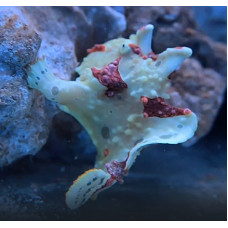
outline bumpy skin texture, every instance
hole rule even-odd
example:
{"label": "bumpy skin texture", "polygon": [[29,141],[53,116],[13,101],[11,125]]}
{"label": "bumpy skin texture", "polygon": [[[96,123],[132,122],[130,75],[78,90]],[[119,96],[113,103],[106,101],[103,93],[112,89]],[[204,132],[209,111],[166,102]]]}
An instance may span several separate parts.
{"label": "bumpy skin texture", "polygon": [[[191,55],[192,51],[188,47],[176,48],[170,48],[155,57],[155,59],[151,58],[151,42],[153,29],[153,25],[147,25],[137,31],[136,35],[131,35],[129,39],[120,38],[109,41],[104,44],[105,48],[100,51],[91,52],[83,61],[81,65],[76,69],[80,76],[76,81],[64,81],[53,76],[52,72],[50,72],[44,59],[39,61],[31,66],[31,70],[28,74],[28,82],[31,87],[40,90],[48,99],[56,102],[62,110],[77,118],[89,133],[98,152],[95,168],[86,172],[77,179],[70,188],[66,195],[66,203],[72,209],[78,208],[86,202],[90,197],[94,198],[98,193],[118,182],[122,183],[124,177],[132,165],[143,146],[154,143],[167,143],[174,144],[184,142],[193,136],[197,126],[197,117],[188,109],[183,109],[177,108],[167,105],[164,99],[168,99],[169,95],[166,91],[169,84],[169,75],[178,68],[185,59]],[[114,88],[114,84],[121,78],[122,82],[127,85],[111,94],[107,93],[107,89]],[[153,100],[157,105],[153,107]],[[108,74],[115,71],[114,75]],[[117,73],[121,76],[116,78]],[[118,59],[117,63],[112,63]],[[114,69],[110,71],[110,67]],[[162,106],[162,110],[158,109]]]}

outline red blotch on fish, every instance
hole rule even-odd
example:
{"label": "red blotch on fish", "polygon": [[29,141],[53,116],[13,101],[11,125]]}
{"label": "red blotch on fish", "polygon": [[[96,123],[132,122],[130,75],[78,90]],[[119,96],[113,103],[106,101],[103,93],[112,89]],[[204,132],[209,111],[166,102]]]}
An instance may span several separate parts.
{"label": "red blotch on fish", "polygon": [[107,180],[105,184],[93,194],[92,198],[97,196],[97,194],[98,194],[106,188],[108,188],[111,186],[117,181],[121,184],[124,182],[123,179],[124,176],[127,175],[128,171],[126,168],[126,164],[129,158],[130,154],[130,152],[129,151],[126,160],[122,162],[119,162],[115,160],[110,163],[106,163],[107,172],[112,176]]}
{"label": "red blotch on fish", "polygon": [[164,118],[177,116],[184,115],[188,115],[192,113],[191,110],[187,109],[187,108],[185,109],[174,107],[166,103],[165,99],[160,97],[152,98],[152,99],[145,96],[143,96],[141,97],[141,101],[143,104],[144,108],[143,113],[145,118],[151,117],[155,117]]}
{"label": "red blotch on fish", "polygon": [[122,162],[119,162],[115,160],[110,163],[106,163],[106,167],[108,172],[111,176],[112,179],[116,180],[120,183],[122,184],[124,182],[123,179],[124,175],[126,175],[126,173],[124,169],[126,165],[126,161]]}
{"label": "red blotch on fish", "polygon": [[105,149],[104,154],[105,158],[106,157],[108,156],[110,151],[108,150],[110,149]]}
{"label": "red blotch on fish", "polygon": [[156,61],[158,57],[158,55],[153,52],[151,52],[148,54],[148,58],[150,58],[154,61]]}
{"label": "red blotch on fish", "polygon": [[140,28],[140,31],[142,31],[146,29],[146,26],[144,26]]}
{"label": "red blotch on fish", "polygon": [[104,52],[106,48],[105,45],[101,44],[98,44],[94,45],[91,49],[87,49],[87,53],[98,52]]}
{"label": "red blotch on fish", "polygon": [[129,44],[130,47],[134,53],[142,57],[143,57],[142,51],[140,47],[137,45],[133,44]]}
{"label": "red blotch on fish", "polygon": [[94,77],[97,78],[102,85],[108,88],[105,93],[108,97],[113,97],[115,94],[116,93],[120,92],[128,87],[127,85],[122,79],[118,70],[119,62],[121,58],[120,56],[119,58],[115,60],[109,64],[105,66],[104,67],[104,68],[100,70],[93,67],[91,69]]}
{"label": "red blotch on fish", "polygon": [[143,55],[141,48],[137,45],[133,44],[129,44],[130,47],[134,53],[138,55],[144,59],[146,59],[150,58],[154,61],[156,61],[158,57],[158,55],[153,52],[151,52],[148,54],[147,55]]}

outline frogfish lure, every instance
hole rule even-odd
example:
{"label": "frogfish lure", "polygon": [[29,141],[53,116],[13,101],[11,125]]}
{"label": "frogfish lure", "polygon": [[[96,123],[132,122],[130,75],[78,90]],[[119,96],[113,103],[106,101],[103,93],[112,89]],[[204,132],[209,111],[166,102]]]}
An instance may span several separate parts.
{"label": "frogfish lure", "polygon": [[192,50],[187,47],[181,47],[169,48],[159,54],[153,53],[151,49],[153,26],[149,24],[141,28],[127,39],[123,38],[114,39],[102,44],[98,44],[88,50],[88,56],[84,58],[80,66],[75,69],[80,76],[74,81],[62,80],[51,72],[44,58],[31,65],[28,71],[28,82],[30,87],[40,91],[50,100],[57,103],[60,109],[76,118],[87,131],[97,149],[97,156],[94,168],[87,171],[78,177],[73,183],[66,194],[66,203],[69,208],[75,209],[81,206],[90,198],[95,198],[102,191],[118,182],[122,183],[130,168],[144,146],[149,144],[160,143],[176,144],[184,142],[193,136],[197,128],[197,117],[192,111],[186,108],[173,107],[165,101],[170,98],[167,90],[169,83],[169,75],[178,68],[187,57],[191,56]]}

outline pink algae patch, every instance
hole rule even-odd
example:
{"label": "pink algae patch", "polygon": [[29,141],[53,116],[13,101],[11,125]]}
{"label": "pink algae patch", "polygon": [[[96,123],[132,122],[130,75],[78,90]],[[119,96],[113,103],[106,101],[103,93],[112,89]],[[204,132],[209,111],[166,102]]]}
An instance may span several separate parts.
{"label": "pink algae patch", "polygon": [[164,118],[178,116],[183,115],[187,115],[191,114],[191,110],[187,109],[187,108],[185,109],[174,107],[165,102],[165,99],[160,97],[157,97],[152,99],[145,96],[143,96],[141,97],[141,101],[143,104],[144,108],[143,113],[145,118],[151,117],[155,117]]}
{"label": "pink algae patch", "polygon": [[175,47],[175,49],[182,49],[184,47]]}
{"label": "pink algae patch", "polygon": [[121,58],[118,58],[109,64],[105,66],[104,67],[104,68],[100,70],[93,67],[91,69],[94,77],[97,78],[102,85],[108,88],[106,92],[105,93],[108,97],[112,97],[116,94],[115,93],[121,92],[124,89],[128,87],[127,85],[122,79],[118,70],[119,62]]}
{"label": "pink algae patch", "polygon": [[106,48],[105,45],[101,44],[98,44],[94,45],[91,49],[87,49],[87,53],[98,52],[104,52]]}

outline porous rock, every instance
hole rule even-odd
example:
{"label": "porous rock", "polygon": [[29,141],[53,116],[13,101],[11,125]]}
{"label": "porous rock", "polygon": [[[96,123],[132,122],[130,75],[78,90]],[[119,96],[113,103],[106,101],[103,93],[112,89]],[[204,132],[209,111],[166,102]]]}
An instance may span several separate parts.
{"label": "porous rock", "polygon": [[26,21],[21,12],[18,8],[2,7],[0,15],[0,84],[0,166],[10,165],[14,161],[23,156],[31,154],[36,154],[41,148],[46,141],[49,130],[51,115],[47,110],[48,109],[47,102],[41,94],[31,90],[28,87],[25,79],[26,75],[24,68],[25,66],[35,60],[41,43],[41,38],[38,34]]}
{"label": "porous rock", "polygon": [[57,76],[65,80],[70,80],[74,78],[74,70],[78,63],[77,58],[82,59],[86,54],[86,50],[94,45],[96,42],[101,43],[109,39],[114,38],[119,35],[125,30],[126,24],[125,18],[123,14],[110,7],[0,7],[0,111],[0,166],[5,166],[10,164],[19,158],[30,154],[35,155],[47,141],[52,118],[58,111],[55,105],[45,99],[43,95],[38,92],[28,88],[26,80],[26,70],[30,63],[36,61],[37,57],[42,58],[46,58],[48,65],[53,73]]}
{"label": "porous rock", "polygon": [[0,89],[0,128],[0,166],[8,165],[19,158],[26,155],[32,154],[36,154],[46,142],[48,135],[52,113],[48,103],[40,93],[29,90],[24,79],[14,75],[15,76],[4,75],[0,74],[0,82],[1,80]]}
{"label": "porous rock", "polygon": [[41,37],[27,24],[23,18],[19,16],[21,13],[19,9],[8,8],[3,7],[1,8],[0,25],[0,56],[1,64],[5,64],[9,66],[17,69],[23,67],[31,62],[35,60],[41,43]]}
{"label": "porous rock", "polygon": [[181,107],[186,107],[190,108],[194,112],[195,112],[199,121],[198,124],[198,129],[195,134],[194,137],[187,141],[184,145],[191,145],[199,139],[208,133],[213,125],[215,119],[219,108],[223,101],[224,90],[226,86],[223,79],[219,73],[212,69],[208,68],[203,68],[199,61],[193,58],[185,60],[180,69],[173,74],[171,81],[172,86],[169,91],[171,96],[170,102]]}

